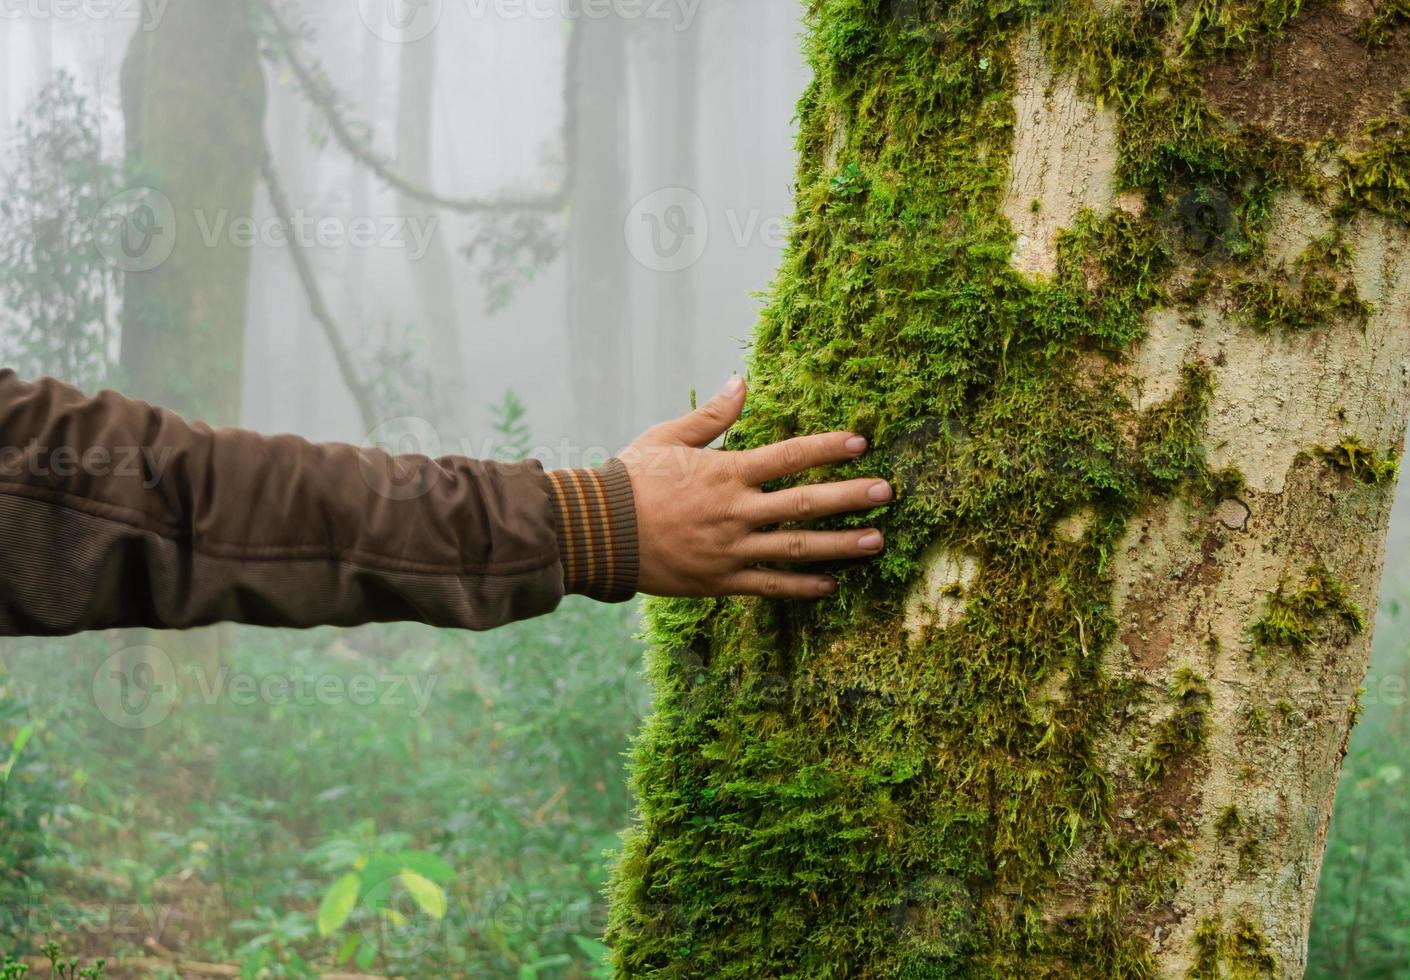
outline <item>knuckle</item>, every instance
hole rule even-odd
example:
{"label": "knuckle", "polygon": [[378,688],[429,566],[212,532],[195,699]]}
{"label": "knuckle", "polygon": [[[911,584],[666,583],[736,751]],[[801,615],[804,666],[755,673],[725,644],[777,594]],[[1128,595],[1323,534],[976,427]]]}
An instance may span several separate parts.
{"label": "knuckle", "polygon": [[780,458],[783,465],[791,472],[796,472],[805,468],[806,464],[806,453],[802,445],[797,441],[789,441],[780,445]]}
{"label": "knuckle", "polygon": [[792,514],[796,520],[805,521],[817,516],[819,510],[816,493],[813,489],[804,489],[796,492],[792,502]]}
{"label": "knuckle", "polygon": [[788,537],[786,543],[786,552],[791,560],[800,561],[809,557],[811,550],[808,538],[801,534],[793,534]]}

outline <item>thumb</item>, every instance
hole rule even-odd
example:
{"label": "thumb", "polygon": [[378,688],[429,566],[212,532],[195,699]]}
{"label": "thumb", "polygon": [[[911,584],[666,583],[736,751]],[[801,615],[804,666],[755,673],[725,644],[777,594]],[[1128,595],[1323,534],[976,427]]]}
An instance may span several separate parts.
{"label": "thumb", "polygon": [[721,391],[708,402],[689,414],[667,424],[666,428],[670,437],[692,447],[703,448],[723,435],[738,419],[743,409],[746,397],[746,385],[742,378],[735,376],[730,379]]}

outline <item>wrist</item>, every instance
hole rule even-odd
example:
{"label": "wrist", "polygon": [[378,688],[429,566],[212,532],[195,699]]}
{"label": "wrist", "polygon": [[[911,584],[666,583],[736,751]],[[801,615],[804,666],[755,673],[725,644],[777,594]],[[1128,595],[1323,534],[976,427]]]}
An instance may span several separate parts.
{"label": "wrist", "polygon": [[639,542],[633,490],[625,465],[617,458],[598,469],[574,469],[547,472],[558,535],[565,593],[580,594],[605,602],[623,602],[636,595],[640,568]]}

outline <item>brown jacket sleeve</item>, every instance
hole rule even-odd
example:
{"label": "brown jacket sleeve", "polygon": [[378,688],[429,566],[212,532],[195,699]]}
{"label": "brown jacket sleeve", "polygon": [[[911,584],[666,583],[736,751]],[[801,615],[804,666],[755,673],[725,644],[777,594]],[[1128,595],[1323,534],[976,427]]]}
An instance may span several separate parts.
{"label": "brown jacket sleeve", "polygon": [[630,598],[636,583],[636,533],[629,478],[615,459],[602,469],[546,474],[537,462],[504,464],[454,457],[391,456],[381,451],[188,423],[165,410],[106,391],[92,398],[52,379],[26,384],[9,371],[0,371],[0,635],[57,635],[121,625],[181,629],[223,621],[295,627],[409,620],[447,627],[485,629],[552,611],[567,590],[609,600]]}

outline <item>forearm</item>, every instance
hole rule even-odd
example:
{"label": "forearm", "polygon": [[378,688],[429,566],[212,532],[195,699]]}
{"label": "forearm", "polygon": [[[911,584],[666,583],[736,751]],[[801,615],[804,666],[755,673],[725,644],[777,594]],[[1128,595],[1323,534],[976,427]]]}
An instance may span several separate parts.
{"label": "forearm", "polygon": [[606,598],[627,598],[635,589],[635,537],[629,482],[610,473],[548,476],[537,463],[501,464],[454,457],[431,459],[204,426],[109,392],[90,398],[55,381],[26,384],[7,371],[0,376],[0,634],[62,634],[119,625],[183,629],[223,621],[298,627],[406,620],[478,630],[550,612],[569,588]]}

